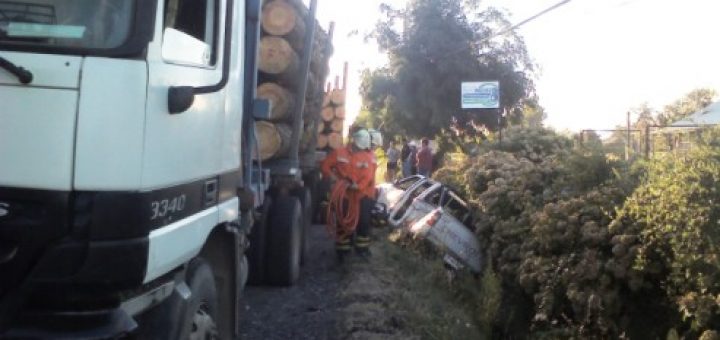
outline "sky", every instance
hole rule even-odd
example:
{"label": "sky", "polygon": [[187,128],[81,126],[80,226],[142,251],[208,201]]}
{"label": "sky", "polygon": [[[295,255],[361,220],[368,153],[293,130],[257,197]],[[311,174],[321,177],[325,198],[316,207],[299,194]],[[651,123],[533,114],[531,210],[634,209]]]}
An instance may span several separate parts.
{"label": "sky", "polygon": [[[720,19],[720,0],[572,0],[571,2],[523,26],[519,30],[525,39],[529,54],[540,68],[536,81],[538,97],[548,116],[545,124],[559,130],[608,129],[624,123],[627,110],[646,102],[659,109],[696,88],[707,87],[720,91],[720,30],[716,24]],[[363,36],[371,31],[380,14],[378,9],[381,2],[402,5],[407,0],[318,0],[318,18],[325,27],[331,21],[335,22],[334,46],[335,53],[331,61],[331,82],[336,75],[342,75],[343,62],[349,63],[347,119],[351,119],[360,111],[359,74],[363,69],[381,67],[387,60],[374,43],[364,41]],[[507,10],[513,23],[521,21],[559,2],[559,0],[487,0],[482,3]]]}

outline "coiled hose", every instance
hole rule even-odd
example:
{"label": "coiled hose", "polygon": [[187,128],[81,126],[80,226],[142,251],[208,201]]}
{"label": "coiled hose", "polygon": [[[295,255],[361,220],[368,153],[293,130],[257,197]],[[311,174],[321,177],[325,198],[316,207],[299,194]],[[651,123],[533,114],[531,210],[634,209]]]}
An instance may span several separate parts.
{"label": "coiled hose", "polygon": [[339,241],[343,240],[353,234],[357,227],[360,215],[360,192],[351,190],[351,183],[345,180],[337,180],[330,193],[326,217],[327,225],[327,229],[330,235]]}

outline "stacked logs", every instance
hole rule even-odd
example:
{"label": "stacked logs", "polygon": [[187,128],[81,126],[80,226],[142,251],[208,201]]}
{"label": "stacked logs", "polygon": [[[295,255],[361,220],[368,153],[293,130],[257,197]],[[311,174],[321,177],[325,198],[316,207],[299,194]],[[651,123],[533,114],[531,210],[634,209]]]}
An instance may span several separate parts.
{"label": "stacked logs", "polygon": [[298,92],[302,78],[301,57],[307,49],[304,43],[308,28],[306,23],[310,11],[301,0],[267,0],[263,4],[261,23],[263,32],[259,46],[258,68],[260,72],[258,80],[257,97],[269,100],[272,107],[269,120],[257,123],[256,134],[260,145],[259,156],[262,161],[287,156],[291,142],[293,118],[297,109],[304,98],[303,127],[300,149],[301,153],[314,151],[313,144],[317,129],[316,117],[321,113],[323,98],[323,84],[329,70],[328,62],[332,53],[331,38],[333,27],[326,33],[315,20],[315,31],[305,98]]}
{"label": "stacked logs", "polygon": [[346,62],[342,88],[339,84],[339,79],[336,78],[334,89],[329,83],[323,101],[323,107],[321,113],[321,122],[318,127],[317,149],[323,151],[328,151],[339,148],[343,146],[343,140],[342,135],[344,127],[345,117],[345,106],[346,92],[347,72],[348,66]]}

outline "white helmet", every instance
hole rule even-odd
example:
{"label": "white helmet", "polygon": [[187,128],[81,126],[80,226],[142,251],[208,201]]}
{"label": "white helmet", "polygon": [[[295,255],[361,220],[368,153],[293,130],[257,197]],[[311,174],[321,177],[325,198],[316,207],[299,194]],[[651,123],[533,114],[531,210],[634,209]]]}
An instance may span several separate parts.
{"label": "white helmet", "polygon": [[355,146],[359,149],[365,150],[370,148],[371,144],[371,139],[370,135],[367,130],[363,129],[361,129],[357,131],[352,135],[352,141]]}
{"label": "white helmet", "polygon": [[383,144],[382,134],[378,131],[374,129],[369,129],[368,131],[370,135],[371,141],[370,143],[372,148],[377,148],[382,146]]}

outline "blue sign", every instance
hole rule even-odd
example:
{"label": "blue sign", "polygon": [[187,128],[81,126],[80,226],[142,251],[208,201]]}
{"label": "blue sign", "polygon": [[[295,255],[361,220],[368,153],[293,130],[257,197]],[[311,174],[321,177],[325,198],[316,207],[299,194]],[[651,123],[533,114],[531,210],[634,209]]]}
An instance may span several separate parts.
{"label": "blue sign", "polygon": [[489,81],[487,82],[464,82],[461,86],[461,105],[462,109],[496,109],[500,107],[500,102],[499,81]]}

